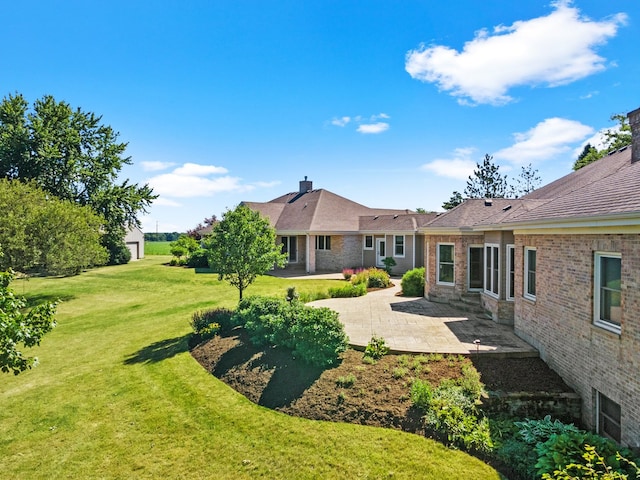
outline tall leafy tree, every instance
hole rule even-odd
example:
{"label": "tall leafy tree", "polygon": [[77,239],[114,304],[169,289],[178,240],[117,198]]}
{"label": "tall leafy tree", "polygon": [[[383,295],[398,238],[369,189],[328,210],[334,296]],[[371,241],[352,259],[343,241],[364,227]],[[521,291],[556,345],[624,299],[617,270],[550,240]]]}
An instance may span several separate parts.
{"label": "tall leafy tree", "polygon": [[103,245],[108,249],[111,263],[119,263],[128,258],[124,238],[128,224],[140,226],[137,214],[145,210],[156,197],[148,185],[139,186],[126,180],[119,182],[118,176],[123,166],[131,164],[131,158],[124,155],[128,143],[118,142],[119,134],[110,127],[102,124],[100,116],[74,108],[64,101],[57,102],[52,96],[47,95],[35,101],[31,110],[21,93],[4,98],[0,104],[0,176],[10,179],[33,180],[40,188],[61,199],[90,207],[105,218],[105,234],[102,238]]}
{"label": "tall leafy tree", "polygon": [[504,176],[499,173],[499,166],[493,163],[493,157],[486,153],[482,163],[477,163],[473,175],[469,176],[467,182],[466,187],[464,192],[467,198],[504,198],[508,193],[507,176]]}
{"label": "tall leafy tree", "polygon": [[212,234],[205,242],[209,264],[212,270],[218,274],[220,280],[224,279],[239,290],[239,298],[242,300],[244,290],[253,283],[257,276],[265,273],[276,266],[282,267],[286,264],[287,255],[283,253],[280,245],[276,245],[276,232],[270,225],[267,219],[261,216],[259,212],[254,211],[243,205],[240,205],[233,210],[229,210],[224,213],[222,220],[215,224]]}
{"label": "tall leafy tree", "polygon": [[102,235],[100,231],[105,221],[88,206],[81,206],[69,201],[61,200],[44,192],[33,183],[26,184],[16,180],[0,179],[0,243],[3,247],[4,254],[0,259],[0,269],[12,268],[24,272],[36,270],[48,274],[77,274],[81,269],[106,263],[109,254],[100,243]]}
{"label": "tall leafy tree", "polygon": [[25,298],[16,296],[10,288],[10,284],[14,277],[14,272],[10,270],[5,272],[0,272],[0,371],[7,373],[11,372],[16,375],[38,364],[37,358],[26,356],[22,351],[23,347],[28,348],[39,345],[43,336],[54,328],[56,324],[54,317],[57,303],[45,302],[27,310]]}
{"label": "tall leafy tree", "polygon": [[611,120],[618,122],[618,124],[615,128],[609,129],[604,133],[604,147],[601,149],[597,149],[590,144],[587,144],[574,163],[573,170],[577,170],[603,157],[624,147],[632,144],[632,137],[631,128],[628,122],[627,116],[623,114],[615,114],[610,117]]}

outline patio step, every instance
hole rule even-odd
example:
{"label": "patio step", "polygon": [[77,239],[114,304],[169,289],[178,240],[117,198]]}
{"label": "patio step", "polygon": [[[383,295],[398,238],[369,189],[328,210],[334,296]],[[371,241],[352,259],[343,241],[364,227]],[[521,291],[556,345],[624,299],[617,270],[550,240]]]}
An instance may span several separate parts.
{"label": "patio step", "polygon": [[479,315],[483,315],[485,312],[484,308],[478,303],[473,303],[461,300],[452,300],[448,303],[453,307],[462,311]]}

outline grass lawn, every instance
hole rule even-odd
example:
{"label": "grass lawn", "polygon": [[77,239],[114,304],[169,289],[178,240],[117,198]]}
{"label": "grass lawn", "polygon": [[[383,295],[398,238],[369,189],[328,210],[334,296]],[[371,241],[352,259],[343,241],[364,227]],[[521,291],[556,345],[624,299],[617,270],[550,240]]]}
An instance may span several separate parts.
{"label": "grass lawn", "polygon": [[171,255],[170,248],[170,242],[166,241],[153,241],[155,242],[148,241],[144,241],[144,252],[145,256],[148,255]]}
{"label": "grass lawn", "polygon": [[[288,416],[254,405],[201,368],[188,353],[189,319],[194,310],[218,306],[235,307],[238,292],[211,274],[195,274],[193,270],[161,266],[169,257],[153,256],[129,265],[97,269],[75,277],[34,279],[14,282],[13,289],[33,301],[61,298],[57,327],[43,339],[42,346],[34,351],[42,363],[35,369],[17,376],[2,374],[0,384],[0,470],[2,478],[30,479],[47,478],[279,478],[368,478],[499,479],[495,470],[474,458],[421,437],[397,431],[346,424],[316,422]],[[248,289],[247,294],[285,293],[286,286],[296,285],[299,292],[325,290],[339,280],[309,280],[293,281],[265,276]]]}

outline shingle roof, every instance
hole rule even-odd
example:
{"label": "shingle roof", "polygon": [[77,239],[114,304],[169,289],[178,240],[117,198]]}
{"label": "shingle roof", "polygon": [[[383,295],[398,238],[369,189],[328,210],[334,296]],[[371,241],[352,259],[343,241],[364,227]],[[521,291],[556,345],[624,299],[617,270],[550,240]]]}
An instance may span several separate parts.
{"label": "shingle roof", "polygon": [[640,162],[631,163],[631,147],[620,150],[567,175],[519,199],[492,199],[491,205],[486,205],[484,199],[469,199],[451,210],[440,215],[428,225],[426,229],[476,229],[496,227],[500,225],[514,225],[526,223],[535,223],[556,222],[560,220],[570,220],[596,218],[626,214],[640,214]]}
{"label": "shingle roof", "polygon": [[323,189],[318,189],[301,193],[297,192],[289,193],[276,198],[268,202],[243,202],[243,204],[269,218],[272,225],[280,232],[354,232],[359,231],[359,216],[405,214],[407,210],[379,209],[373,209],[365,206]]}
{"label": "shingle roof", "polygon": [[383,215],[373,215],[361,216],[359,219],[359,230],[365,232],[409,231],[414,231],[418,228],[425,226],[438,215],[434,213],[421,214],[417,213],[403,213],[405,214]]}
{"label": "shingle roof", "polygon": [[640,213],[640,162],[631,163],[631,148],[626,148],[586,166],[522,198],[525,199],[549,199],[536,208],[512,218],[511,222],[524,222],[609,216],[630,213]]}

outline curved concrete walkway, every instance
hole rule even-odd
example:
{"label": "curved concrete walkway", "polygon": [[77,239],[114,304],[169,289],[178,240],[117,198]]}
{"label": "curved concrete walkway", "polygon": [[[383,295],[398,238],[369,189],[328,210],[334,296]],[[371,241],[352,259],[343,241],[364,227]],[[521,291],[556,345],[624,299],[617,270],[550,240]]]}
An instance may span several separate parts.
{"label": "curved concrete walkway", "polygon": [[[431,302],[421,297],[404,297],[396,295],[400,292],[399,280],[393,288],[370,292],[365,296],[353,298],[338,298],[315,301],[308,305],[320,307],[327,307],[337,311],[352,345],[358,347],[365,347],[374,334],[383,337],[392,351],[416,353],[495,354],[506,356],[527,357],[538,356],[538,351],[515,335],[513,328],[457,310],[449,305]],[[474,340],[480,340],[479,345],[474,344]]]}

